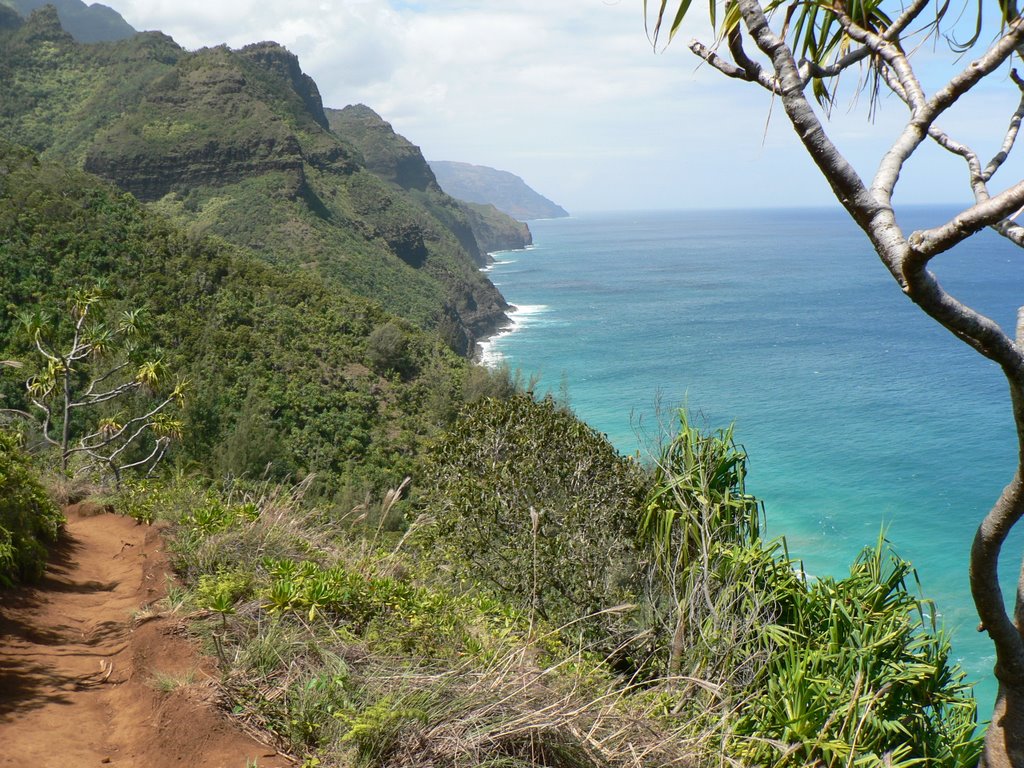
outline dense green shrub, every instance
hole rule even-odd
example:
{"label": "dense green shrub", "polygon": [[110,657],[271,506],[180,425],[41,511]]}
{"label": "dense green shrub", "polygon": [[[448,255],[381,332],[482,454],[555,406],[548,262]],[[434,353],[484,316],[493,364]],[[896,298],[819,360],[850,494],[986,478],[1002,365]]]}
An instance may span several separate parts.
{"label": "dense green shrub", "polygon": [[17,436],[0,430],[0,585],[10,586],[14,581],[25,581],[39,578],[44,568],[47,554],[45,544],[55,542],[64,519],[44,490],[24,453],[19,449]]}
{"label": "dense green shrub", "polygon": [[817,580],[795,593],[786,620],[764,630],[774,641],[768,661],[745,702],[735,728],[737,753],[750,762],[783,766],[825,765],[904,766],[919,764],[950,767],[976,764],[982,743],[976,734],[976,706],[959,666],[951,662],[949,640],[934,624],[932,607],[912,593],[907,582],[914,570],[880,540],[876,547],[867,547],[854,563],[847,578]]}
{"label": "dense green shrub", "polygon": [[[635,534],[645,475],[636,463],[619,455],[605,437],[548,398],[536,403],[529,395],[517,395],[505,400],[485,399],[471,405],[432,449],[422,476],[424,508],[436,521],[426,536],[447,558],[458,576],[469,582],[479,582],[540,617],[554,623],[574,622],[634,598],[636,586]],[[582,622],[610,640],[605,619]]]}
{"label": "dense green shrub", "polygon": [[655,642],[647,657],[667,662],[672,717],[704,728],[721,729],[729,752],[745,764],[785,766],[957,766],[974,764],[979,754],[975,704],[959,667],[950,661],[948,640],[930,618],[935,610],[910,589],[911,566],[890,551],[884,539],[863,551],[846,578],[812,580],[787,556],[784,542],[762,541],[759,503],[744,490],[745,456],[728,429],[705,434],[691,425],[683,412],[677,434],[660,453],[639,531],[650,563],[647,622]]}

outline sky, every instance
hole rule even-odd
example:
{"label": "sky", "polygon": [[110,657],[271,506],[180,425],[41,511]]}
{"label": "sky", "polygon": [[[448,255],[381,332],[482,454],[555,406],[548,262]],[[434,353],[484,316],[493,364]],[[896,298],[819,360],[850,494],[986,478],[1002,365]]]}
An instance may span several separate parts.
{"label": "sky", "polygon": [[[259,0],[104,0],[138,30],[160,29],[189,50],[224,43],[234,47],[269,39],[287,46],[317,83],[326,107],[368,104],[432,160],[456,160],[508,170],[571,212],[640,209],[734,208],[834,205],[832,194],[792,133],[779,106],[759,87],[726,78],[700,62],[685,46],[690,36],[714,42],[705,21],[698,18],[667,47],[654,48],[646,35],[641,0],[298,0],[272,4]],[[839,101],[828,123],[834,140],[868,178],[901,127],[906,113],[894,99],[884,100],[878,116],[869,120],[866,100],[851,89]],[[1003,71],[946,125],[987,153],[996,152],[1019,93]],[[899,204],[967,202],[964,165],[934,149],[910,164],[896,193]],[[941,46],[920,52],[924,72],[935,80],[945,79],[965,64]]]}

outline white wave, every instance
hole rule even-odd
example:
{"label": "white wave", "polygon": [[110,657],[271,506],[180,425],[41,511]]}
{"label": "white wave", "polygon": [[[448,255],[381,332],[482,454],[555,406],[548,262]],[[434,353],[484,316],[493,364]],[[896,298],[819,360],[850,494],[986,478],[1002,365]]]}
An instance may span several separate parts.
{"label": "white wave", "polygon": [[484,273],[488,273],[498,266],[517,263],[517,259],[495,259],[489,264],[480,268],[480,271]]}
{"label": "white wave", "polygon": [[477,362],[488,367],[497,367],[505,357],[498,347],[501,340],[527,326],[538,317],[549,310],[548,305],[519,305],[512,307],[508,314],[509,322],[490,337],[478,343],[476,358]]}

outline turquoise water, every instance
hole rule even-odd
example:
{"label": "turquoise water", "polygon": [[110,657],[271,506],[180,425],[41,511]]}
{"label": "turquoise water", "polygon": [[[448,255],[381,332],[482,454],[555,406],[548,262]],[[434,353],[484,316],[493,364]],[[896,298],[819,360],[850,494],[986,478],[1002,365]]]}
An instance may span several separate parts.
{"label": "turquoise water", "polygon": [[[987,719],[995,689],[991,676],[993,656],[987,636],[978,634],[967,581],[967,555],[975,526],[1012,474],[1015,449],[1007,395],[1000,371],[926,317],[904,297],[859,232],[841,210],[597,214],[532,222],[534,248],[497,254],[490,276],[518,310],[513,328],[487,343],[482,355],[542,376],[540,391],[567,386],[572,409],[629,454],[639,450],[658,429],[655,403],[669,409],[684,403],[711,427],[736,423],[736,434],[750,455],[749,489],[765,501],[770,535],[786,535],[792,552],[812,574],[841,574],[864,545],[874,542],[883,526],[901,554],[916,564],[925,595],[935,601],[942,624],[954,633],[954,652],[977,685],[980,713]],[[984,233],[934,264],[942,284],[1010,329],[1024,297],[1024,253],[997,236]],[[922,207],[911,212],[907,228],[938,224],[949,211]],[[1024,537],[1012,539],[1002,560],[1011,591]]]}

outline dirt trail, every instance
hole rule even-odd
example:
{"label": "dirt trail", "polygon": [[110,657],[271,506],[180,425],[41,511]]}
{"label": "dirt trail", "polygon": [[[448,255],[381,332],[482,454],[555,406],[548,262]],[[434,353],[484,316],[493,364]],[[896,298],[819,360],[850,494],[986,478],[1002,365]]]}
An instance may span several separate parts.
{"label": "dirt trail", "polygon": [[111,513],[84,517],[72,508],[63,543],[55,550],[43,581],[34,588],[19,589],[0,596],[0,767],[67,768],[114,766],[156,768],[243,768],[247,765],[275,768],[291,764],[276,752],[246,736],[214,706],[215,692],[208,669],[173,620],[160,618],[137,621],[138,611],[163,596],[167,567],[159,532]]}

